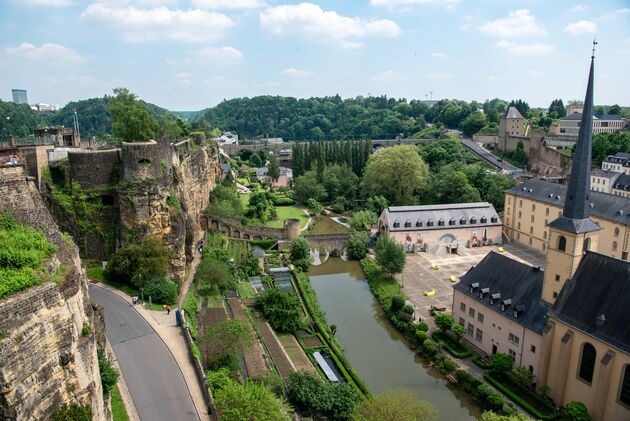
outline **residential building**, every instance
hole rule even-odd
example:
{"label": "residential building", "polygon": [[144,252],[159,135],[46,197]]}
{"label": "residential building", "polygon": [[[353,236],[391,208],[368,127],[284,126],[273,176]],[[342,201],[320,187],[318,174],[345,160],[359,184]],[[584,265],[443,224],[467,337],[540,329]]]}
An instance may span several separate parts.
{"label": "residential building", "polygon": [[60,105],[56,104],[37,103],[30,106],[33,110],[38,112],[41,114],[46,114],[54,112],[60,110]]}
{"label": "residential building", "polygon": [[592,170],[591,176],[591,180],[590,189],[594,191],[608,193],[612,193],[613,186],[621,174],[620,173],[607,170],[603,169],[596,168]]}
{"label": "residential building", "polygon": [[551,306],[540,299],[543,285],[543,271],[538,267],[530,266],[493,251],[486,256],[483,260],[467,272],[454,287],[453,302],[453,314],[455,322],[463,325],[466,329],[465,339],[475,347],[488,355],[493,355],[498,352],[510,355],[516,366],[526,367],[538,377],[540,373],[539,361],[542,350],[542,334],[546,324],[545,316]]}
{"label": "residential building", "polygon": [[421,251],[429,251],[437,253],[444,252],[456,241],[459,247],[471,247],[489,244],[500,244],[502,239],[501,230],[501,222],[497,213],[492,204],[485,202],[472,203],[408,206],[392,206],[387,208],[381,213],[378,223],[378,230],[381,235],[387,235],[398,243],[403,244],[408,252]]}
{"label": "residential building", "polygon": [[222,135],[217,138],[216,139],[219,145],[238,145],[239,143],[238,139],[238,135],[230,132],[224,132]]}
{"label": "residential building", "polygon": [[12,99],[14,103],[19,104],[28,104],[27,93],[27,91],[23,89],[12,89]]}
{"label": "residential building", "polygon": [[602,163],[602,169],[625,174],[630,174],[630,153],[624,152],[619,152],[614,155],[609,155]]}
{"label": "residential building", "polygon": [[79,133],[74,128],[54,127],[46,127],[44,128],[36,129],[34,132],[35,140],[37,144],[50,144],[61,147],[81,147]]}
{"label": "residential building", "polygon": [[256,169],[256,177],[258,180],[262,180],[270,184],[273,188],[288,187],[292,178],[293,178],[293,173],[292,169],[284,167],[279,167],[280,174],[277,180],[272,180],[268,173],[268,167],[260,167]]}
{"label": "residential building", "polygon": [[612,194],[628,198],[630,198],[630,175],[625,174],[621,174],[616,180],[613,186],[612,190]]}
{"label": "residential building", "polygon": [[[549,136],[557,136],[575,141],[577,138],[580,127],[582,117],[582,113],[576,112],[560,119],[559,125],[553,125],[549,131]],[[612,133],[616,131],[622,130],[625,124],[625,120],[621,117],[617,115],[601,115],[597,116],[593,115],[592,120],[593,118],[592,130],[593,134],[604,133]]]}

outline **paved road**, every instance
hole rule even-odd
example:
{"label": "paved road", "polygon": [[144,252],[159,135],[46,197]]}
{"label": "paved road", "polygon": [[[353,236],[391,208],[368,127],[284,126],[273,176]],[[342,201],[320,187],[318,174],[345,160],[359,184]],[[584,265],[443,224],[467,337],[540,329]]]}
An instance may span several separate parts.
{"label": "paved road", "polygon": [[521,174],[523,172],[521,168],[516,167],[503,160],[497,157],[484,148],[478,144],[472,139],[465,136],[459,131],[455,130],[452,130],[461,140],[464,145],[473,152],[480,156],[483,159],[498,169],[504,170],[517,175]]}
{"label": "paved road", "polygon": [[190,394],[184,381],[183,376],[172,355],[164,343],[148,323],[133,309],[129,303],[110,292],[98,287],[90,286],[89,291],[91,299],[104,307],[107,336],[115,353],[129,390],[141,420],[148,421],[199,420]]}

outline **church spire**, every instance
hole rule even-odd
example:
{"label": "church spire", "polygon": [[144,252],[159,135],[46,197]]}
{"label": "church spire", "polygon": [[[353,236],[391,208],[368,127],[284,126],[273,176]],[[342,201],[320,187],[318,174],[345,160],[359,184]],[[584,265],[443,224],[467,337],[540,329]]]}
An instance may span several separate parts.
{"label": "church spire", "polygon": [[576,151],[573,158],[570,178],[562,216],[550,224],[565,230],[575,232],[585,232],[600,229],[589,217],[590,213],[590,194],[592,147],[594,71],[594,57],[596,41],[593,41],[593,54],[591,58],[591,62],[587,88],[576,147]]}

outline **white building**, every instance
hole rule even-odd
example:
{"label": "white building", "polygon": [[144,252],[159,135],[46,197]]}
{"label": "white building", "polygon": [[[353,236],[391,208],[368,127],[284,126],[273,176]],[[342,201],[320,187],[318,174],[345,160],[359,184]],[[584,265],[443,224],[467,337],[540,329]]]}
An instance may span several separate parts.
{"label": "white building", "polygon": [[621,174],[621,173],[608,170],[595,168],[591,173],[591,184],[590,189],[594,191],[602,192],[607,193],[612,193],[613,186]]}

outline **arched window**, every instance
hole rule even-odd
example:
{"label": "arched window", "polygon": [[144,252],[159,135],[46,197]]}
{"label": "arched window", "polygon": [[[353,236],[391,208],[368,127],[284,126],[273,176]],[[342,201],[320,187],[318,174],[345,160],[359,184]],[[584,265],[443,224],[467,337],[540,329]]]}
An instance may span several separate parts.
{"label": "arched window", "polygon": [[533,214],[532,216],[531,214],[531,218],[530,219],[532,223],[533,223],[535,219]]}
{"label": "arched window", "polygon": [[594,372],[596,357],[596,351],[594,347],[589,343],[584,343],[582,349],[582,353],[579,366],[578,377],[583,380],[590,384],[592,381]]}
{"label": "arched window", "polygon": [[615,227],[614,232],[614,236],[617,237],[618,237],[620,232],[619,227]]}
{"label": "arched window", "polygon": [[615,251],[617,250],[618,246],[617,242],[615,241],[613,241],[612,246],[612,250]]}
{"label": "arched window", "polygon": [[546,240],[547,238],[547,232],[545,232],[547,231],[543,232],[543,239]]}
{"label": "arched window", "polygon": [[558,250],[562,251],[566,251],[566,238],[563,236],[559,236],[558,241]]}
{"label": "arched window", "polygon": [[445,222],[444,219],[441,218],[438,222],[438,226],[444,226]]}
{"label": "arched window", "polygon": [[545,216],[548,216],[549,214],[549,208],[546,208],[545,212]]}
{"label": "arched window", "polygon": [[535,204],[532,204],[532,211],[535,211]]}
{"label": "arched window", "polygon": [[630,365],[626,365],[621,381],[620,390],[619,401],[627,405],[630,405]]}
{"label": "arched window", "polygon": [[588,237],[584,239],[583,246],[583,251],[586,251],[590,249],[590,237],[589,239]]}

